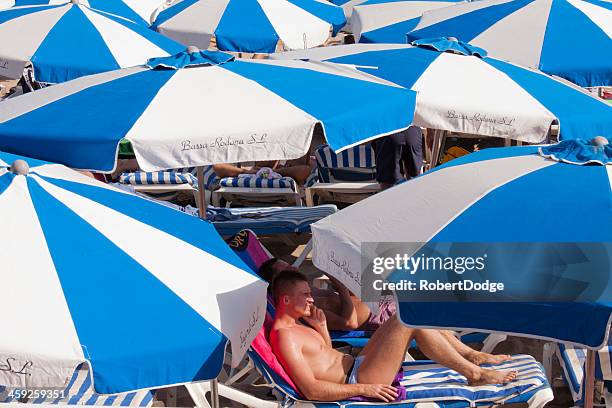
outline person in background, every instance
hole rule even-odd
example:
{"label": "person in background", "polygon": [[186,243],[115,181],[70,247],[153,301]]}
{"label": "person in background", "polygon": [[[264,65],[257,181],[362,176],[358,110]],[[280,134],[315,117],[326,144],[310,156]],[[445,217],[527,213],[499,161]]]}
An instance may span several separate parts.
{"label": "person in background", "polygon": [[375,153],[376,169],[376,179],[383,190],[392,186],[403,180],[408,180],[421,174],[423,162],[423,133],[420,127],[414,126],[410,126],[409,128],[401,132],[377,139],[372,144]]}
{"label": "person in background", "polygon": [[314,129],[309,149],[307,153],[298,159],[288,160],[283,164],[278,160],[261,161],[255,162],[255,166],[250,168],[246,167],[240,167],[234,164],[217,164],[213,166],[213,170],[218,177],[237,177],[243,174],[256,174],[261,168],[268,168],[282,177],[292,177],[299,185],[303,185],[313,170],[316,166],[316,161],[312,155],[316,147],[324,143],[325,139],[321,125],[316,125]]}

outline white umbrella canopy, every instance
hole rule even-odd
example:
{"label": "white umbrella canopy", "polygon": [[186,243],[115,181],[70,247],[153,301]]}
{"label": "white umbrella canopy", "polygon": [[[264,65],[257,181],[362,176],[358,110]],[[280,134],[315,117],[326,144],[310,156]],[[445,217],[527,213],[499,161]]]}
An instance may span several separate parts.
{"label": "white umbrella canopy", "polygon": [[265,318],[266,284],[229,248],[210,223],[96,181],[64,166],[0,152],[0,226],[12,235],[0,247],[0,259],[3,287],[9,288],[0,299],[0,309],[14,317],[11,330],[3,330],[0,340],[0,360],[24,369],[0,369],[0,385],[24,388],[64,387],[78,365],[85,361],[93,371],[93,384],[97,393],[113,393],[216,378],[222,367],[227,339],[231,340],[233,363],[238,364]]}
{"label": "white umbrella canopy", "polygon": [[[92,8],[97,9],[129,19],[134,22],[146,25],[150,23],[155,11],[166,3],[161,0],[82,0],[82,4]],[[7,8],[18,6],[36,5],[44,5],[42,4],[55,5],[64,4],[68,0],[0,0],[0,10]]]}
{"label": "white umbrella canopy", "polygon": [[[16,79],[21,78],[25,65],[32,63],[35,81],[50,83],[64,82],[79,77],[144,64],[149,58],[172,55],[185,49],[184,46],[147,28],[144,22],[139,24],[124,17],[90,7],[75,0],[58,4],[27,5],[0,10],[0,76]],[[127,8],[124,3],[114,4]]]}
{"label": "white umbrella canopy", "polygon": [[515,139],[531,143],[540,143],[546,141],[553,124],[559,124],[560,139],[588,138],[612,134],[612,108],[604,101],[567,81],[554,78],[541,72],[487,56],[486,50],[455,40],[443,38],[420,40],[417,45],[397,44],[357,44],[272,54],[272,59],[296,59],[332,62],[346,65],[401,85],[417,92],[417,101],[414,123],[419,126],[464,133]]}
{"label": "white umbrella canopy", "polygon": [[[386,278],[391,282],[413,281],[417,290],[395,290],[403,321],[410,325],[519,333],[599,348],[606,344],[612,312],[612,283],[608,277],[612,261],[612,148],[607,139],[600,136],[591,140],[566,140],[554,145],[490,148],[455,159],[425,174],[365,199],[313,224],[313,264],[343,282],[353,293],[363,296],[372,295],[372,280]],[[452,290],[422,290],[422,280],[428,283],[443,282],[504,283],[506,288],[494,293],[458,288]],[[385,271],[373,270],[373,258],[386,259],[397,253],[407,254],[409,267],[380,264]],[[476,254],[470,267],[466,262],[464,271],[445,262],[463,261]],[[444,267],[431,263],[438,256],[444,258]],[[554,247],[558,257],[547,256]]]}
{"label": "white umbrella canopy", "polygon": [[[321,125],[329,145],[338,150],[407,128],[411,124],[416,93],[394,84],[340,65],[297,61],[239,60],[220,52],[192,51],[149,62],[151,67],[137,67],[86,77],[44,89],[3,102],[3,108],[0,112],[0,148],[18,154],[27,153],[42,159],[63,163],[74,168],[108,171],[115,169],[118,144],[124,138],[130,141],[142,170],[150,171],[220,163],[297,158],[307,153],[315,127]],[[362,103],[351,105],[336,102],[345,95],[353,95]]]}

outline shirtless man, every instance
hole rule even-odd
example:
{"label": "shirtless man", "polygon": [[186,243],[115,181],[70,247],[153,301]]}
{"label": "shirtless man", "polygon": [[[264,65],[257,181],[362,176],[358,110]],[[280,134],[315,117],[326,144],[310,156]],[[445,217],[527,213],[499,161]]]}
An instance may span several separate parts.
{"label": "shirtless man", "polygon": [[[395,314],[395,304],[393,299],[383,299],[379,304],[379,309],[377,313],[372,313],[368,305],[356,296],[352,295],[344,285],[334,278],[329,276],[333,289],[314,289],[312,292],[315,306],[324,312],[328,330],[342,330],[346,331],[357,330],[375,331]],[[447,340],[463,357],[476,364],[490,363],[495,364],[500,363],[510,358],[508,354],[496,355],[476,351],[460,341],[455,335],[453,331],[447,330],[438,330]],[[258,272],[259,276],[268,282],[272,282],[275,276],[285,270],[298,271],[297,268],[278,258],[272,258],[261,265]]]}
{"label": "shirtless man", "polygon": [[391,385],[403,362],[406,349],[412,339],[416,339],[422,351],[431,359],[464,375],[471,385],[511,382],[516,378],[516,372],[498,371],[482,368],[462,356],[439,331],[409,328],[401,324],[397,318],[390,319],[378,329],[361,353],[356,357],[336,351],[332,347],[324,313],[316,307],[306,278],[297,271],[283,271],[276,276],[273,285],[273,292],[277,308],[276,315],[270,334],[270,340],[273,351],[305,397],[311,400],[326,401],[342,400],[356,396],[364,396],[390,402],[398,397],[398,390]]}

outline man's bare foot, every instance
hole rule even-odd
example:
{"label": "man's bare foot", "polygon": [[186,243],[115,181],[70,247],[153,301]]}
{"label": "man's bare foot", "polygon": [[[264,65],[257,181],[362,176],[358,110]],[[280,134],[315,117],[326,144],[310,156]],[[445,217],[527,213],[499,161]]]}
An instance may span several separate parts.
{"label": "man's bare foot", "polygon": [[475,351],[466,357],[469,361],[476,365],[489,364],[499,364],[505,361],[507,361],[512,357],[506,354],[496,355]]}
{"label": "man's bare foot", "polygon": [[473,378],[468,378],[468,383],[473,386],[489,384],[502,384],[510,382],[514,380],[517,375],[517,371],[501,371],[486,369],[481,369],[479,375]]}

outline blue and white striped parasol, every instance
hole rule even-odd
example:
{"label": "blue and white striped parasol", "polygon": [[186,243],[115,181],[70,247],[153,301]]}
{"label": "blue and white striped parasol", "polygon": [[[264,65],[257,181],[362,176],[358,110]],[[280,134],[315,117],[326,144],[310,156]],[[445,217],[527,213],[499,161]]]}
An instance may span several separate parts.
{"label": "blue and white striped parasol", "polygon": [[[91,8],[95,9],[126,18],[132,21],[140,24],[149,25],[151,17],[156,10],[158,8],[164,4],[163,0],[82,0],[81,4]],[[56,5],[65,4],[67,0],[4,0],[0,2],[0,10],[11,7],[38,5]]]}
{"label": "blue and white striped parasol", "polygon": [[[109,171],[114,168],[119,143],[122,138],[130,140],[140,167],[147,171],[220,163],[297,158],[307,153],[315,127],[320,124],[330,145],[337,150],[406,128],[411,124],[414,110],[415,92],[350,68],[333,64],[296,61],[240,60],[221,52],[190,51],[174,56],[150,61],[152,68],[136,67],[82,78],[5,101],[0,112],[0,149],[62,163],[74,168]],[[336,101],[346,95],[353,95],[361,101],[357,104],[341,104]]]}
{"label": "blue and white striped parasol", "polygon": [[558,80],[540,72],[486,56],[486,51],[461,42],[450,41],[445,38],[419,40],[419,47],[396,44],[357,44],[273,54],[273,59],[309,59],[351,65],[360,70],[417,91],[417,101],[414,124],[428,128],[514,139],[534,143],[546,142],[552,123],[558,122],[560,129],[560,137],[566,139],[584,138],[589,139],[598,135],[612,136],[612,109],[605,101],[595,97],[567,81]]}
{"label": "blue and white striped parasol", "polygon": [[0,307],[11,320],[11,327],[3,329],[0,339],[0,385],[27,388],[65,387],[80,362],[86,362],[92,367],[95,390],[100,393],[113,393],[215,378],[222,367],[226,342],[231,339],[233,362],[239,362],[263,322],[265,314],[266,285],[228,247],[210,223],[114,188],[62,166],[0,152],[0,224],[7,237],[0,247],[2,291]]}
{"label": "blue and white striped parasol", "polygon": [[17,79],[21,77],[25,65],[29,62],[33,64],[35,80],[48,83],[57,83],[83,76],[143,64],[150,58],[170,55],[185,50],[183,46],[157,33],[151,31],[145,26],[115,15],[79,4],[78,0],[58,5],[43,5],[15,7],[0,11],[0,76]]}
{"label": "blue and white striped parasol", "polygon": [[301,49],[320,46],[343,27],[346,22],[342,9],[323,0],[181,0],[158,14],[152,28],[186,45],[192,45],[206,49],[214,35],[217,48],[224,51],[230,51],[254,53],[274,53],[280,39],[285,49]]}
{"label": "blue and white striped parasol", "polygon": [[352,32],[350,25],[350,21],[353,10],[356,5],[363,3],[368,0],[332,0],[331,3],[341,7],[344,13],[346,20],[346,25],[342,28],[348,32]]}
{"label": "blue and white striped parasol", "polygon": [[355,40],[362,43],[393,43],[406,44],[406,33],[414,29],[423,13],[428,11],[446,7],[465,1],[459,0],[368,0],[353,6],[350,21],[350,27],[355,36]]}
{"label": "blue and white striped parasol", "polygon": [[[422,176],[391,188],[340,211],[312,225],[313,237],[313,264],[340,279],[356,294],[362,293],[362,244],[366,242],[431,243],[602,243],[612,243],[612,149],[605,138],[595,138],[593,144],[579,140],[569,140],[540,150],[537,146],[488,149],[456,159]],[[403,321],[413,326],[472,329],[513,333],[574,343],[598,349],[606,342],[612,310],[611,299],[593,297],[592,301],[574,302],[469,302],[401,301],[400,314]],[[607,258],[607,268],[576,279],[574,285],[603,276],[602,287],[587,288],[596,291],[611,287],[607,274],[611,266]],[[425,270],[421,278],[429,276]],[[410,293],[399,299],[406,300]]]}
{"label": "blue and white striped parasol", "polygon": [[612,84],[612,2],[596,0],[483,0],[458,5],[445,9],[426,12],[417,25],[408,35],[408,42],[417,39],[445,36],[452,36],[487,50],[491,56],[541,70],[549,74],[565,78],[583,87],[608,86]]}

